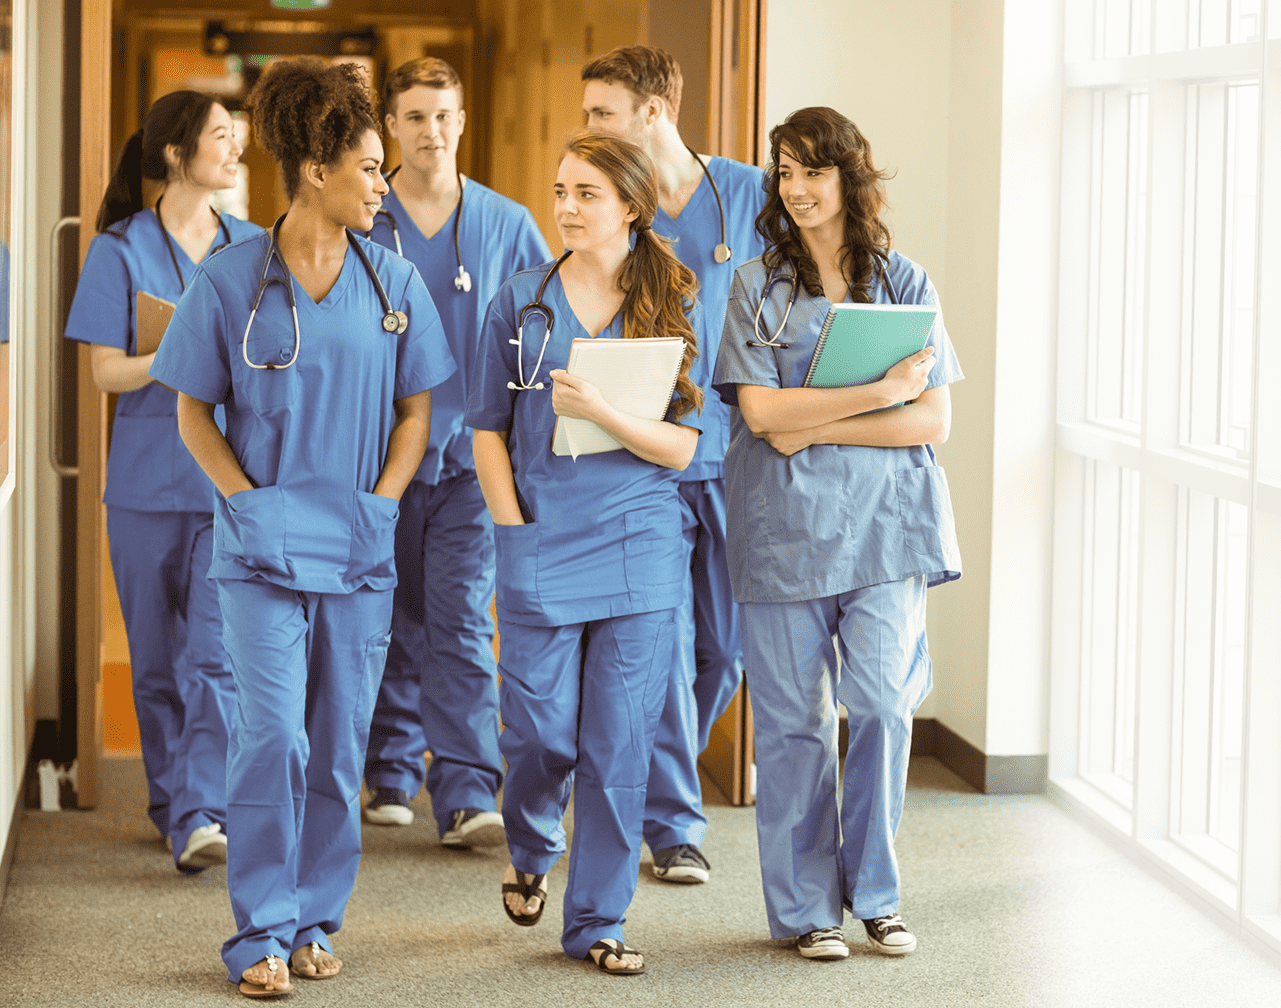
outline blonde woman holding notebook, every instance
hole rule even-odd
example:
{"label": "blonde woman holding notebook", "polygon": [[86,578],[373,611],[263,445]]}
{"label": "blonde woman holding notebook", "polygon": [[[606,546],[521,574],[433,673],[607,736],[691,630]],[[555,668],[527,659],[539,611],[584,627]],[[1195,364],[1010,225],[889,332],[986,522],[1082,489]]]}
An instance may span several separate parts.
{"label": "blonde woman holding notebook", "polygon": [[[562,946],[569,957],[590,960],[609,975],[636,975],[644,970],[644,957],[623,944],[623,918],[636,886],[650,753],[676,646],[675,612],[683,596],[682,528],[676,476],[693,458],[699,432],[693,425],[706,369],[696,356],[698,320],[694,276],[649,227],[658,203],[653,163],[636,145],[619,138],[580,132],[566,146],[555,185],[555,219],[566,250],[559,259],[508,279],[490,305],[471,382],[468,410],[478,477],[496,527],[503,755],[508,763],[502,812],[512,859],[503,880],[503,909],[517,925],[536,925],[547,901],[546,875],[565,850],[563,818],[574,782],[575,826],[565,895]],[[597,387],[564,371],[573,339],[681,337],[686,347],[667,417],[641,420],[608,406]],[[553,453],[553,434],[558,418],[592,421],[622,447],[575,457]]]}
{"label": "blonde woman holding notebook", "polygon": [[[226,245],[262,231],[259,227],[213,209],[213,193],[236,186],[240,153],[230,113],[212,96],[186,90],[159,97],[126,145],[105,194],[65,330],[65,337],[90,344],[93,379],[101,391],[117,394],[104,497],[112,567],[128,637],[134,699],[149,790],[149,817],[171,846],[177,869],[190,873],[226,860],[225,767],[229,725],[236,704],[231,672],[222,644],[222,624],[215,584],[206,578],[212,558],[214,489],[179,439],[175,393],[147,376],[165,322],[201,263]],[[153,207],[143,204],[143,179],[164,186]]]}
{"label": "blonde woman holding notebook", "polygon": [[[939,313],[922,349],[894,365],[878,381],[847,388],[803,388],[830,306],[839,302],[937,305],[937,294],[922,268],[889,248],[882,182],[865,139],[850,120],[828,108],[806,108],[772,130],[767,203],[756,223],[768,250],[737,270],[713,384],[734,410],[726,468],[730,571],[741,620],[746,671],[754,712],[760,861],[771,937],[798,937],[798,951],[809,959],[841,959],[850,954],[842,933],[843,907],[863,923],[872,947],[883,954],[905,955],[917,945],[899,912],[899,874],[893,846],[905,792],[912,715],[930,689],[931,669],[925,634],[925,588],[961,576],[947,483],[929,445],[946,439],[950,422],[949,384],[963,377]],[[849,746],[838,818],[837,702],[849,710]]]}

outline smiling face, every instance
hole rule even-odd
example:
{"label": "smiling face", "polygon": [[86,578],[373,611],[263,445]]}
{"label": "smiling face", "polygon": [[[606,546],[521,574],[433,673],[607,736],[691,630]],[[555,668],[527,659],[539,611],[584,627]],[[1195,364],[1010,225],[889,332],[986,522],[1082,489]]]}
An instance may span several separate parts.
{"label": "smiling face", "polygon": [[620,198],[617,190],[604,172],[573,154],[567,154],[561,161],[555,186],[554,217],[565,248],[576,252],[602,250],[618,245],[625,251],[628,247],[630,222],[637,217],[637,211]]}
{"label": "smiling face", "polygon": [[642,145],[646,135],[645,114],[645,105],[626,85],[596,79],[585,82],[583,100],[583,110],[586,116],[586,126],[591,130],[622,137]]}
{"label": "smiling face", "polygon": [[371,129],[364,133],[356,147],[343,153],[335,163],[319,167],[309,164],[303,168],[304,181],[310,181],[317,188],[322,209],[326,216],[345,227],[361,232],[369,231],[388,187],[380,172],[383,159],[383,148],[378,133]]}
{"label": "smiling face", "polygon": [[415,85],[394,97],[394,111],[386,115],[387,131],[401,147],[401,162],[420,172],[431,173],[443,167],[447,169],[455,164],[459,142],[465,126],[465,112],[461,109],[459,91],[452,87],[443,88]]}
{"label": "smiling face", "polygon": [[835,165],[817,169],[803,164],[785,148],[779,150],[778,163],[779,193],[795,227],[816,234],[835,228],[838,237],[842,235],[844,206],[842,198],[840,172]]}
{"label": "smiling face", "polygon": [[234,187],[237,182],[237,166],[244,149],[237,140],[231,114],[220,104],[214,102],[211,106],[195,152],[182,174],[185,181],[205,189],[220,190]]}

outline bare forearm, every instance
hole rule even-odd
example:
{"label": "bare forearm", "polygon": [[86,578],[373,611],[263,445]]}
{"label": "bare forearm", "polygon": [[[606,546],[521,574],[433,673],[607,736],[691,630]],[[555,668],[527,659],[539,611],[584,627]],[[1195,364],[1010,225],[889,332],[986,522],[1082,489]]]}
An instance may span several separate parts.
{"label": "bare forearm", "polygon": [[739,406],[750,429],[759,436],[767,432],[792,432],[810,429],[838,420],[890,406],[903,400],[891,398],[891,390],[884,387],[884,381],[872,384],[839,389],[791,388],[769,388],[762,386],[739,386]]}
{"label": "bare forearm", "polygon": [[940,386],[926,391],[914,402],[883,411],[845,418],[796,432],[772,432],[762,435],[775,449],[787,456],[814,444],[859,445],[877,447],[904,447],[945,442],[949,435],[951,418],[950,395],[947,386]]}
{"label": "bare forearm", "polygon": [[94,382],[100,391],[108,393],[121,393],[134,391],[148,385],[152,380],[147,372],[155,357],[154,353],[141,356],[129,356],[118,348],[95,345],[91,349],[91,365]]}
{"label": "bare forearm", "polygon": [[473,454],[479,484],[494,523],[502,525],[517,525],[526,523],[518,501],[508,445],[508,435],[504,432],[475,430],[473,437]]}
{"label": "bare forearm", "polygon": [[636,456],[657,465],[681,471],[688,467],[697,447],[698,430],[659,420],[645,420],[608,408],[591,418],[595,423]]}
{"label": "bare forearm", "polygon": [[178,392],[177,415],[180,437],[194,459],[225,499],[244,490],[252,489],[254,485],[245,474],[234,453],[213,418],[214,406]]}
{"label": "bare forearm", "polygon": [[399,500],[420,466],[428,444],[430,429],[430,392],[426,391],[394,402],[397,418],[388,438],[388,447],[383,467],[372,493]]}

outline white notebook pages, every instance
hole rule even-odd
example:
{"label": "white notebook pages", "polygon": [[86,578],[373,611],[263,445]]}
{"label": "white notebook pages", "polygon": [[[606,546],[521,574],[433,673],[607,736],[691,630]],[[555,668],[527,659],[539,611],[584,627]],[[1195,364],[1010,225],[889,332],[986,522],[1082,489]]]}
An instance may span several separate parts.
{"label": "white notebook pages", "polygon": [[[621,412],[645,419],[663,420],[669,407],[683,358],[685,342],[679,337],[650,337],[633,339],[579,338],[573,340],[566,370],[571,374],[589,381],[599,389],[606,402]],[[621,444],[591,421],[558,417],[553,438],[553,454],[560,456],[569,455],[576,460],[579,455],[607,452],[622,448]]]}

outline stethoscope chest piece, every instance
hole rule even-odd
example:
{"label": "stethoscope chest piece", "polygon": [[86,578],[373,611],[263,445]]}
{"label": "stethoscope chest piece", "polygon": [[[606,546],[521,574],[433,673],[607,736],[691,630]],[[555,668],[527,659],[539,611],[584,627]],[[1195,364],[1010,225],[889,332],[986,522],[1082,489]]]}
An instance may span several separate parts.
{"label": "stethoscope chest piece", "polygon": [[388,310],[382,318],[382,327],[384,331],[390,334],[402,334],[406,331],[408,323],[407,315],[403,311],[395,310],[396,311]]}
{"label": "stethoscope chest piece", "polygon": [[717,263],[724,263],[729,261],[732,256],[732,252],[729,246],[723,242],[716,246],[713,252],[713,257]]}

